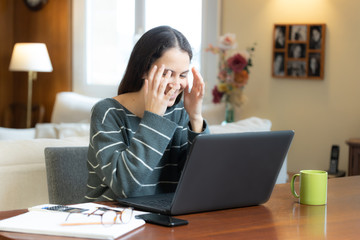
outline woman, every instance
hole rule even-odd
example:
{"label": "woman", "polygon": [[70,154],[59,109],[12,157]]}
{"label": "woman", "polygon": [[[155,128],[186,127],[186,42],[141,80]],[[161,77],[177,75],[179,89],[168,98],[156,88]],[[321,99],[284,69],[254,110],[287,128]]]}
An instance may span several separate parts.
{"label": "woman", "polygon": [[[162,26],[150,30],[143,35],[136,44],[131,54],[127,68],[118,89],[118,96],[100,101],[93,107],[91,120],[90,141],[88,156],[88,164],[89,174],[86,197],[87,201],[104,201],[133,196],[148,195],[157,193],[174,192],[189,148],[197,135],[209,132],[207,125],[202,116],[202,104],[205,86],[200,74],[195,68],[191,69],[194,76],[193,85],[190,92],[188,83],[189,67],[192,56],[191,47],[186,38],[178,31],[167,26]],[[184,102],[180,101],[184,94]]]}

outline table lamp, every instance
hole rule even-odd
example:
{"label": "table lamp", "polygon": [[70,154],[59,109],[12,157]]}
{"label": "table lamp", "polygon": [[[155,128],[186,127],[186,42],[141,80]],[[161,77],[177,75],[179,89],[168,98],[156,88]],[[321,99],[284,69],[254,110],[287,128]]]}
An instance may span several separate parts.
{"label": "table lamp", "polygon": [[14,47],[10,63],[9,70],[12,71],[28,71],[28,89],[27,112],[27,117],[26,122],[27,128],[31,128],[31,119],[32,97],[32,83],[37,77],[37,72],[52,72],[53,69],[45,43],[16,43]]}

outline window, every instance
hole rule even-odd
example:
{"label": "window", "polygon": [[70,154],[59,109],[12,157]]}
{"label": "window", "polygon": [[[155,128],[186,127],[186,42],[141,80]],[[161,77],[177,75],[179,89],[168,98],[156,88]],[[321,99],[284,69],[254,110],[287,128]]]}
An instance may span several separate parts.
{"label": "window", "polygon": [[[157,26],[164,25],[168,25],[178,30],[183,33],[190,43],[192,47],[193,51],[193,55],[192,64],[200,69],[201,58],[200,57],[201,49],[202,15],[202,0],[182,0],[178,1],[160,0],[148,0],[144,2],[146,11],[145,16],[145,31]],[[163,7],[159,10],[159,6]]]}
{"label": "window", "polygon": [[[188,39],[193,49],[194,56],[192,62],[199,70],[205,69],[202,54],[206,42],[216,42],[217,27],[209,27],[209,19],[217,18],[217,10],[218,0],[136,0],[132,1],[110,0],[78,0],[73,2],[73,60],[73,87],[75,92],[98,97],[105,97],[116,95],[117,87],[123,76],[132,48],[139,37],[146,31],[156,26],[163,25],[168,25],[181,31]],[[212,31],[213,38],[209,40],[209,31],[204,30],[205,24]]]}
{"label": "window", "polygon": [[134,21],[128,21],[135,18],[135,10],[133,1],[101,0],[86,0],[86,56],[86,83],[90,85],[118,85],[126,67],[133,44],[134,31],[135,27]]}

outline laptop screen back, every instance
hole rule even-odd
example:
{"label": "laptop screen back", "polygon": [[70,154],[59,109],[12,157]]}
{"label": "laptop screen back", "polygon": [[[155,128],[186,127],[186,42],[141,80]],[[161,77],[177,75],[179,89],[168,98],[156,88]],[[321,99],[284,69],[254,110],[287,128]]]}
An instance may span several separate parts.
{"label": "laptop screen back", "polygon": [[269,132],[260,132],[204,135],[198,136],[191,151],[190,156],[186,163],[175,194],[171,211],[173,215],[230,208],[256,205],[264,203],[269,199],[275,184],[278,175],[291,143],[294,133],[293,131],[271,131]]}

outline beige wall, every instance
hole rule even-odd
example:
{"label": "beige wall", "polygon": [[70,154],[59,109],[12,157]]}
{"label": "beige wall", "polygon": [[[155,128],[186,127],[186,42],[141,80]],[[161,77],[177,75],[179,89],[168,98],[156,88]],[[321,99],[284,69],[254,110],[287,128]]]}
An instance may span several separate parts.
{"label": "beige wall", "polygon": [[[348,148],[345,141],[351,137],[360,137],[360,81],[359,77],[360,61],[360,29],[357,25],[360,21],[360,1],[353,0],[222,0],[222,14],[221,33],[233,32],[237,35],[239,48],[244,48],[256,40],[258,44],[255,55],[254,64],[248,85],[246,86],[245,93],[249,99],[248,103],[243,107],[241,118],[256,116],[271,119],[273,123],[273,130],[294,129],[296,134],[288,156],[288,171],[297,171],[301,169],[328,169],[331,145],[336,144],[340,146],[340,158],[339,169],[347,171],[348,163]],[[284,79],[276,79],[271,77],[272,39],[273,23],[326,23],[325,76],[324,80]]]}

